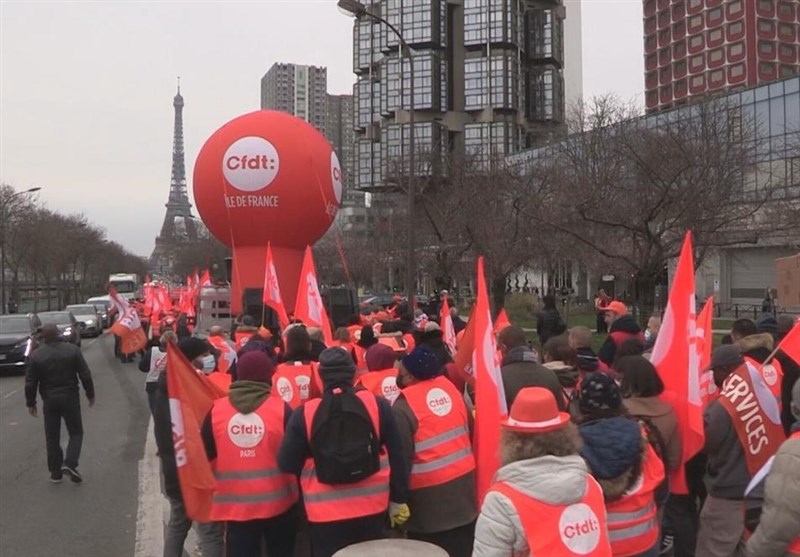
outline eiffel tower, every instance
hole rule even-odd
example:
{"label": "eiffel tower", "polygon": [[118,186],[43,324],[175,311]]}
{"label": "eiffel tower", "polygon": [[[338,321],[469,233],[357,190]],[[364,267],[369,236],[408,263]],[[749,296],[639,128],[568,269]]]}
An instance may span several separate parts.
{"label": "eiffel tower", "polygon": [[188,198],[186,175],[184,157],[183,134],[183,121],[182,114],[184,102],[180,92],[180,81],[178,83],[177,93],[173,100],[174,112],[174,131],[171,180],[169,197],[166,206],[166,213],[160,233],[155,241],[155,248],[150,259],[151,271],[162,274],[171,274],[174,266],[177,253],[181,246],[198,240],[197,225],[191,211],[192,206]]}

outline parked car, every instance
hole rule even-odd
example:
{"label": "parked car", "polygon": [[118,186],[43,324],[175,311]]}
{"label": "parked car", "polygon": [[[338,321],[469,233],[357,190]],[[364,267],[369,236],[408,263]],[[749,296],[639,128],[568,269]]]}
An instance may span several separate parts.
{"label": "parked car", "polygon": [[28,358],[37,345],[38,332],[41,326],[39,318],[34,314],[0,315],[0,370],[16,370],[24,373]]}
{"label": "parked car", "polygon": [[68,305],[64,310],[71,312],[78,322],[86,324],[80,331],[81,336],[89,336],[96,337],[102,334],[103,329],[102,318],[94,304],[76,304]]}
{"label": "parked car", "polygon": [[80,332],[82,327],[72,313],[68,311],[50,311],[37,314],[42,324],[55,324],[61,333],[63,340],[74,344],[81,347],[81,336]]}
{"label": "parked car", "polygon": [[108,295],[100,296],[89,298],[86,303],[95,305],[97,307],[103,321],[103,329],[110,327],[111,324],[110,311],[113,305]]}

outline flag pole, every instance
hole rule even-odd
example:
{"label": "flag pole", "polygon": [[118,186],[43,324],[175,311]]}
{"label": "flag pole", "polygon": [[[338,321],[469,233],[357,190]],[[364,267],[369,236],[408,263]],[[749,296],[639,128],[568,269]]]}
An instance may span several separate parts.
{"label": "flag pole", "polygon": [[262,299],[262,311],[261,322],[261,326],[264,327],[265,318],[266,308],[266,304],[265,304]]}

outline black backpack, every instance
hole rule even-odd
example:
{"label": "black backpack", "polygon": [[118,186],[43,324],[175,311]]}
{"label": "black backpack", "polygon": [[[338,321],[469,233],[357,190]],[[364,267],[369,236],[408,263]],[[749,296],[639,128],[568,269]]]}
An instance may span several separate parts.
{"label": "black backpack", "polygon": [[353,390],[338,390],[324,393],[313,420],[310,442],[311,450],[318,481],[325,484],[348,484],[360,481],[376,473],[380,467],[380,446],[377,434],[364,404]]}

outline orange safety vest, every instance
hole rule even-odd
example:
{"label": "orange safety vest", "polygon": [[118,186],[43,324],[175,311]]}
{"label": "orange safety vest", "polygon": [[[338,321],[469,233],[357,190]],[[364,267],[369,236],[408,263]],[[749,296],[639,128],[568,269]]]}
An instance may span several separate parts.
{"label": "orange safety vest", "polygon": [[[310,457],[306,460],[300,479],[305,506],[309,522],[316,523],[339,521],[379,514],[387,511],[389,503],[389,485],[390,473],[388,459],[385,449],[381,448],[380,469],[375,474],[356,483],[332,485],[319,482],[315,472],[314,460]],[[355,392],[366,407],[376,433],[380,434],[380,420],[377,400],[371,392],[363,390]],[[313,419],[322,399],[314,399],[305,404],[304,411],[307,438],[311,440]]]}
{"label": "orange safety vest", "polygon": [[405,333],[402,338],[404,343],[406,347],[405,351],[408,355],[413,351],[416,345],[413,335],[409,333]]}
{"label": "orange safety vest", "polygon": [[211,521],[245,521],[275,517],[287,511],[298,499],[297,480],[293,475],[282,473],[277,466],[277,456],[284,434],[285,404],[279,398],[268,397],[260,407],[250,414],[240,414],[227,397],[215,400],[211,416],[213,434],[217,449],[217,458],[211,463],[216,482],[216,489],[213,495]]}
{"label": "orange safety vest", "polygon": [[763,364],[749,357],[744,357],[745,361],[749,362],[758,370],[760,375],[771,392],[778,402],[779,412],[782,408],[782,401],[781,386],[783,378],[783,372],[782,367],[779,361],[773,358],[768,364]]}
{"label": "orange safety vest", "polygon": [[251,331],[241,332],[237,331],[234,335],[235,348],[237,352],[243,348],[250,339],[250,338],[256,334],[256,331]]}
{"label": "orange safety vest", "polygon": [[350,334],[350,340],[354,343],[361,339],[360,338],[361,331],[363,327],[362,325],[352,325],[347,327]]}
{"label": "orange safety vest", "polygon": [[383,370],[369,372],[362,375],[357,379],[357,384],[361,384],[364,388],[374,394],[383,397],[392,405],[401,392],[396,382],[398,371],[394,368],[390,368]]}
{"label": "orange safety vest", "polygon": [[447,378],[440,376],[403,388],[402,394],[418,421],[418,426],[414,436],[414,453],[410,478],[410,486],[411,490],[440,485],[460,477],[474,470],[476,466],[469,435],[468,414],[463,398]]}
{"label": "orange safety vest", "polygon": [[357,371],[366,371],[368,370],[365,359],[366,349],[356,344],[353,347],[356,360],[356,367]]}
{"label": "orange safety vest", "polygon": [[236,360],[236,352],[223,337],[217,336],[209,336],[208,340],[215,349],[221,353],[217,361],[217,371],[224,373],[228,373],[232,365]]}
{"label": "orange safety vest", "polygon": [[657,543],[659,532],[659,525],[654,497],[654,492],[664,479],[665,475],[664,464],[648,443],[644,458],[642,473],[636,484],[620,499],[606,504],[609,539],[614,557],[623,557],[637,555],[650,549]]}
{"label": "orange safety vest", "polygon": [[559,557],[573,557],[577,555],[592,557],[612,557],[612,552],[606,526],[606,512],[601,488],[594,478],[587,475],[585,495],[580,501],[571,505],[553,505],[542,502],[520,492],[507,483],[501,482],[494,484],[490,490],[503,494],[510,500],[521,522],[531,554],[536,556]]}
{"label": "orange safety vest", "polygon": [[272,393],[285,401],[293,410],[309,400],[320,397],[321,393],[316,378],[316,364],[312,362],[306,364],[300,361],[280,363],[272,378],[273,389]]}
{"label": "orange safety vest", "polygon": [[230,374],[216,371],[205,376],[209,379],[208,380],[221,389],[224,393],[228,393],[230,391],[230,387],[233,378]]}

